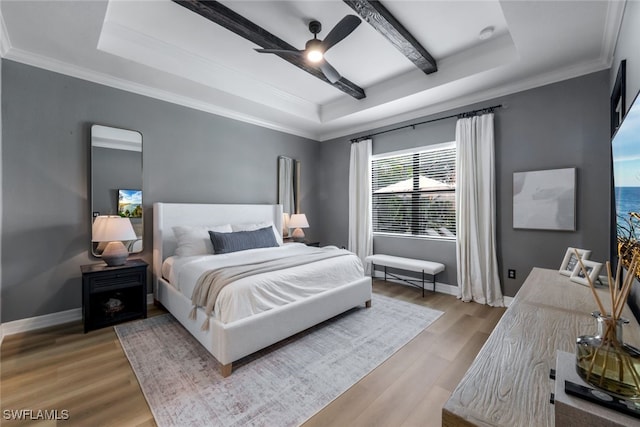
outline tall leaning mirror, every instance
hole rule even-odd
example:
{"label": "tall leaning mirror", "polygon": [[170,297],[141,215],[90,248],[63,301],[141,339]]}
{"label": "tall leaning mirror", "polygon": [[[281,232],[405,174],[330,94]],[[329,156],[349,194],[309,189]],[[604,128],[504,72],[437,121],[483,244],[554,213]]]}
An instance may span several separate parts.
{"label": "tall leaning mirror", "polygon": [[283,236],[288,237],[289,228],[288,227],[288,219],[290,215],[300,212],[300,198],[299,194],[300,174],[300,162],[294,159],[284,156],[278,156],[278,204],[283,205]]}
{"label": "tall leaning mirror", "polygon": [[111,239],[109,233],[104,233],[104,227],[98,227],[102,220],[115,216],[122,218],[127,218],[131,228],[125,220],[117,222],[126,225],[126,230],[112,231],[113,240],[121,241],[129,254],[143,251],[143,215],[142,192],[142,137],[141,132],[98,125],[92,125],[91,130],[91,217],[92,229],[91,248],[94,256],[100,257]]}

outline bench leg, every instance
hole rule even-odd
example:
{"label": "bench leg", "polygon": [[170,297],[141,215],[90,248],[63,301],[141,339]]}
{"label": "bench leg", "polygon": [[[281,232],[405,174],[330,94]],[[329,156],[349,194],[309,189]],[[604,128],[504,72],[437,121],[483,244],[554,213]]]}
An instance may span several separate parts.
{"label": "bench leg", "polygon": [[423,269],[422,271],[422,295],[423,299],[425,295],[425,274]]}
{"label": "bench leg", "polygon": [[371,300],[367,300],[365,303],[365,307],[367,308],[371,308],[372,304],[372,301]]}
{"label": "bench leg", "polygon": [[387,266],[384,266],[384,279],[386,282],[387,278]]}

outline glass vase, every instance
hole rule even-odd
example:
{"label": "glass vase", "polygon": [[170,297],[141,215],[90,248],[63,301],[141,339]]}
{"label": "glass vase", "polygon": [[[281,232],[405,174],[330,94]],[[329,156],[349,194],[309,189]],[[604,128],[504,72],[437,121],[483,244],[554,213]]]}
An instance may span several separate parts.
{"label": "glass vase", "polygon": [[640,401],[640,351],[632,346],[623,343],[622,326],[629,321],[621,318],[616,320],[609,316],[603,315],[598,311],[591,314],[596,318],[598,329],[597,336],[587,335],[578,337],[576,345],[576,371],[584,381],[593,386],[625,400]]}

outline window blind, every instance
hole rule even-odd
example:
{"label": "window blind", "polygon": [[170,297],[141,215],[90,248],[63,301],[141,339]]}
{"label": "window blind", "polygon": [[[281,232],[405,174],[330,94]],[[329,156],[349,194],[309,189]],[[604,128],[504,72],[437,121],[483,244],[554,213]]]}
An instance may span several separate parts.
{"label": "window blind", "polygon": [[455,238],[455,191],[456,179],[455,172],[456,150],[455,143],[449,143],[436,148],[424,147],[414,151],[375,157],[372,161],[372,211],[373,231],[379,233],[445,238]]}

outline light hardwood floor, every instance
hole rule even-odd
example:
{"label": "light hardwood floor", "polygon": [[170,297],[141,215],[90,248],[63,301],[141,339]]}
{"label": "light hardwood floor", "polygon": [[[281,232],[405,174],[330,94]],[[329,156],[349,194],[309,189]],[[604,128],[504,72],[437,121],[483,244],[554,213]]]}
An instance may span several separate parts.
{"label": "light hardwood floor", "polygon": [[[305,427],[328,426],[441,426],[441,408],[471,363],[505,310],[472,303],[463,303],[449,295],[427,293],[424,299],[417,289],[375,279],[374,292],[440,310],[446,313],[394,355],[305,423]],[[0,368],[0,422],[3,426],[32,425],[31,421],[22,423],[3,419],[6,410],[26,409],[69,410],[69,419],[57,423],[66,426],[94,426],[103,425],[126,426],[151,426],[155,423],[135,376],[111,327],[84,334],[80,322],[5,337],[1,347]],[[164,313],[161,309],[150,307],[149,316]],[[56,425],[55,422],[43,422],[37,425]]]}

